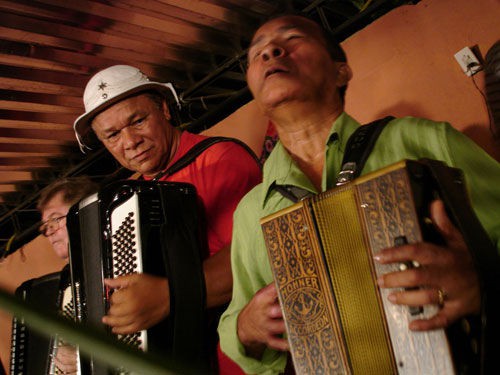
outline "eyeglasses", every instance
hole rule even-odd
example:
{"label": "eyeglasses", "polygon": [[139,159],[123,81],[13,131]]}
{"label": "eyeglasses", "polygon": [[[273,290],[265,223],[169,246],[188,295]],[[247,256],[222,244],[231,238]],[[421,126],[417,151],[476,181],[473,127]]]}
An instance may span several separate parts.
{"label": "eyeglasses", "polygon": [[59,229],[61,225],[61,221],[66,218],[66,215],[63,215],[63,216],[52,218],[42,223],[42,224],[39,228],[39,232],[46,237],[54,233]]}

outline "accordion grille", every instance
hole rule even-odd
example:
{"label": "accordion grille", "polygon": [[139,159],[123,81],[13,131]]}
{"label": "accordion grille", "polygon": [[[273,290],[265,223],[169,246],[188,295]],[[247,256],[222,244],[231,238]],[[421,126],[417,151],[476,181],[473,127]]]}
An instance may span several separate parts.
{"label": "accordion grille", "polygon": [[[357,217],[351,213],[357,212],[357,206],[355,193],[353,189],[335,190],[336,198],[318,200],[312,203],[319,235],[330,276],[345,340],[350,356],[351,365],[354,373],[361,374],[390,373],[394,372],[392,357],[384,324],[384,317],[381,311],[377,293],[373,283],[373,272],[370,259],[370,252],[365,243],[362,227]],[[352,303],[356,301],[364,303]]]}
{"label": "accordion grille", "polygon": [[116,277],[139,272],[136,236],[136,229],[134,216],[135,216],[134,212],[129,212],[117,229],[114,233],[112,242],[113,250],[113,276]]}
{"label": "accordion grille", "polygon": [[71,286],[67,286],[69,287],[66,287],[63,293],[63,298],[62,303],[61,310],[60,314],[67,319],[72,320],[76,319],[75,318],[75,307],[73,301],[73,299],[71,293]]}
{"label": "accordion grille", "polygon": [[24,374],[25,370],[26,361],[25,354],[25,349],[27,345],[27,329],[22,318],[14,317],[12,327],[11,355],[11,362],[10,375],[20,375]]}
{"label": "accordion grille", "polygon": [[[138,213],[139,211],[138,198],[135,193],[130,199],[114,210],[111,218],[112,236],[112,274],[114,278],[124,275],[143,272],[142,254],[140,234],[140,225]],[[147,350],[147,334],[145,330],[131,334],[123,335],[119,335],[118,339],[124,343],[142,350]]]}
{"label": "accordion grille", "polygon": [[[70,320],[75,320],[75,307],[73,301],[72,295],[71,286],[66,286],[62,291],[62,296],[60,308],[59,313],[63,318]],[[63,338],[56,334],[52,339],[52,345],[50,354],[48,375],[58,375],[65,374],[65,372],[61,370],[56,366],[55,359],[57,355],[60,346],[67,345]],[[78,364],[77,369],[76,375],[80,375],[81,373]],[[77,363],[79,362],[79,354],[78,349],[76,353],[77,359]]]}

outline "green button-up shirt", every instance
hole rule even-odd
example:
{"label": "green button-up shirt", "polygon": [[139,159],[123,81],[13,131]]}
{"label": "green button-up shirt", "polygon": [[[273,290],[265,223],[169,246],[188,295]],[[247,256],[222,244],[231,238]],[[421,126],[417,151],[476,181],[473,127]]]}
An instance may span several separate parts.
{"label": "green button-up shirt", "polygon": [[[237,315],[258,290],[273,282],[273,278],[259,220],[266,216],[291,205],[291,201],[272,188],[272,184],[293,185],[305,189],[313,193],[318,193],[308,178],[299,168],[279,141],[264,166],[263,182],[247,194],[239,204],[234,216],[232,247],[233,297],[231,303],[221,319],[219,329],[222,350],[234,360],[248,373],[276,374],[283,371],[286,361],[286,354],[267,349],[261,360],[256,360],[245,355],[245,351],[237,336]],[[391,121],[382,132],[375,147],[365,165],[362,174],[368,173],[404,159],[430,158],[443,161],[448,165],[462,169],[469,189],[473,206],[479,219],[495,244],[500,250],[500,165],[472,141],[446,123],[408,117]],[[326,145],[325,165],[322,176],[321,188],[322,192],[333,187],[340,169],[346,145],[350,135],[361,125],[344,112],[336,120],[332,126]]]}

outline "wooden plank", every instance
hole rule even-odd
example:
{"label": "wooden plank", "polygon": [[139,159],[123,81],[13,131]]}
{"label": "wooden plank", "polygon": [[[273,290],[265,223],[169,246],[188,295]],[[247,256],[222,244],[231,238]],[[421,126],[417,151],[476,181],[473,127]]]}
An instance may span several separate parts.
{"label": "wooden plank", "polygon": [[82,68],[73,67],[72,65],[53,61],[34,58],[30,57],[13,55],[9,55],[0,53],[0,64],[23,67],[42,69],[45,69],[53,71],[58,71],[62,72],[80,74],[85,73]]}
{"label": "wooden plank", "polygon": [[67,113],[74,114],[77,116],[82,113],[82,108],[70,107],[59,105],[42,104],[38,103],[22,102],[6,100],[0,100],[0,109],[19,111],[39,112],[46,113]]}
{"label": "wooden plank", "polygon": [[[30,92],[51,94],[62,95],[70,95],[74,96],[83,97],[83,88],[72,87],[66,86],[62,84],[56,84],[40,82],[14,78],[0,77],[0,86],[3,89],[8,90],[25,91]],[[0,34],[1,32],[1,26],[0,28]]]}

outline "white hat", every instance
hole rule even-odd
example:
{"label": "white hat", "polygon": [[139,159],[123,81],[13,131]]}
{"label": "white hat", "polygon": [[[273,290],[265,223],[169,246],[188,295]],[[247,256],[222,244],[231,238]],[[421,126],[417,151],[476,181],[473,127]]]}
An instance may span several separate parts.
{"label": "white hat", "polygon": [[160,83],[150,81],[146,75],[136,68],[128,65],[116,65],[105,69],[95,74],[89,81],[85,89],[83,99],[86,112],[77,118],[73,126],[81,151],[84,152],[85,148],[92,149],[84,143],[84,137],[88,132],[92,119],[100,112],[128,96],[143,91],[150,90],[154,90],[172,95],[179,106],[179,100],[175,91],[171,83]]}

